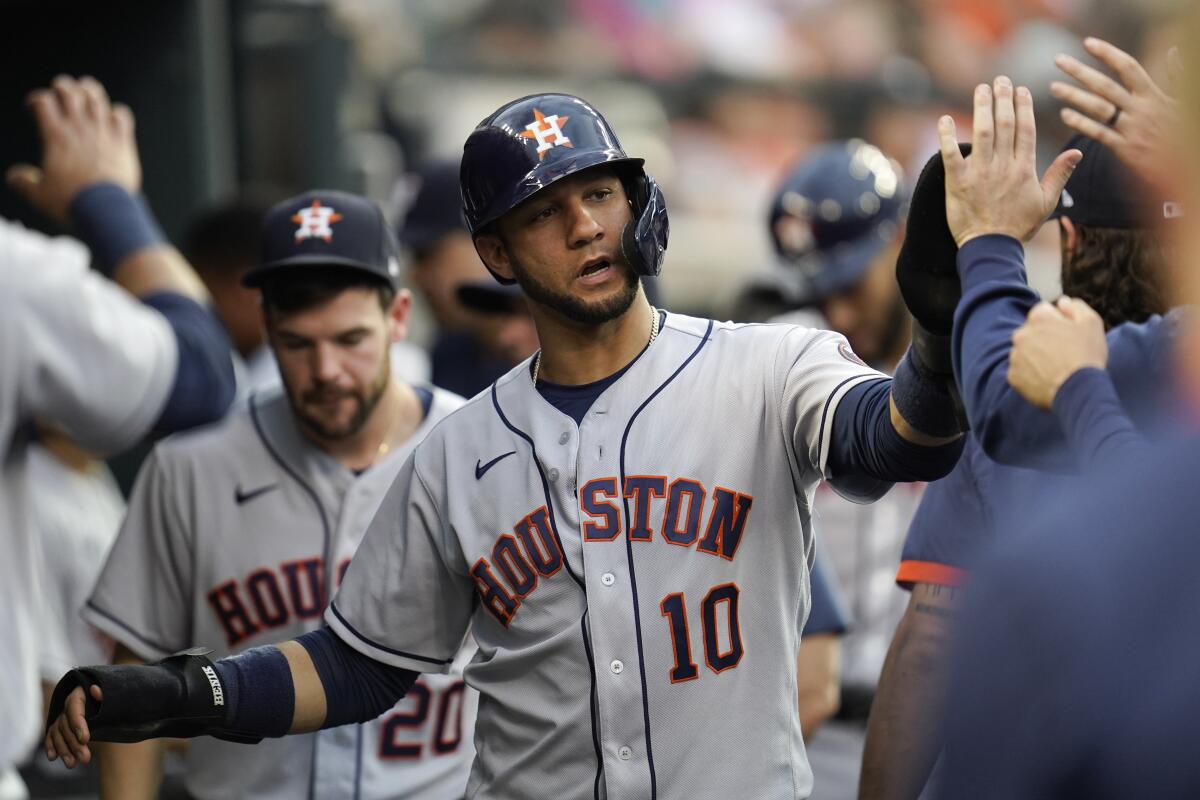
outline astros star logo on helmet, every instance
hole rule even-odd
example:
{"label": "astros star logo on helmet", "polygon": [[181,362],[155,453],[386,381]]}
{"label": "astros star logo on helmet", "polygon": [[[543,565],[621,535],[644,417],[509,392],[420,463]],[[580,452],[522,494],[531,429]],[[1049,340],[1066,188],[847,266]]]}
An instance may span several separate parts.
{"label": "astros star logo on helmet", "polygon": [[536,139],[538,146],[536,151],[540,159],[544,158],[545,152],[557,146],[573,147],[570,140],[562,130],[562,125],[568,121],[569,117],[555,114],[547,116],[535,108],[534,110],[535,120],[527,125],[525,131],[521,132],[522,137]]}
{"label": "astros star logo on helmet", "polygon": [[318,199],[314,199],[310,207],[302,208],[290,218],[299,225],[295,233],[295,242],[310,238],[319,238],[331,243],[333,233],[331,225],[344,217],[335,211],[332,207],[322,206]]}

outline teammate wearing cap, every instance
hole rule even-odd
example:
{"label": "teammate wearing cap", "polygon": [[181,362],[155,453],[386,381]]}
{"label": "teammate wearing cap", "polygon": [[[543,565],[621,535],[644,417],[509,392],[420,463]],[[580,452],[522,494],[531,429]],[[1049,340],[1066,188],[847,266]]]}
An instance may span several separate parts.
{"label": "teammate wearing cap", "polygon": [[[161,442],[142,468],[120,533],[85,610],[85,618],[119,642],[118,662],[153,660],[200,641],[223,655],[318,628],[326,602],[402,462],[426,433],[462,402],[455,394],[403,384],[390,373],[389,346],[405,335],[411,296],[398,285],[397,250],[389,228],[377,206],[364,198],[336,191],[315,191],[284,201],[266,214],[261,263],[245,273],[244,283],[261,290],[265,325],[284,387],[256,394],[218,426]],[[460,663],[447,675],[429,675],[415,684],[404,701],[369,724],[346,726],[249,748],[213,739],[194,741],[186,754],[186,786],[192,798],[279,797],[447,798],[463,793],[470,761],[474,693],[463,690]],[[106,746],[100,758],[102,797],[153,798],[161,774],[162,740]]]}
{"label": "teammate wearing cap", "polygon": [[399,242],[406,254],[410,280],[432,317],[435,330],[429,347],[433,384],[466,397],[475,395],[536,349],[536,344],[515,358],[508,358],[497,335],[509,340],[522,332],[511,324],[496,332],[490,323],[498,321],[499,317],[479,314],[477,310],[463,304],[456,291],[460,285],[491,280],[478,257],[462,216],[462,204],[458,180],[458,163],[446,160],[427,163],[401,184],[413,195],[399,226]]}
{"label": "teammate wearing cap", "polygon": [[[1165,346],[1147,360],[1147,340],[1157,349],[1169,341],[1148,330],[1159,325],[1166,306],[1158,286],[1163,259],[1154,233],[1146,228],[1154,209],[1137,204],[1140,193],[1135,179],[1106,147],[1078,135],[1069,141],[1063,151],[1080,150],[1084,157],[1067,182],[1054,213],[1062,240],[1062,301],[1036,306],[1014,338],[1007,381],[1032,405],[1054,413],[1070,447],[1056,449],[1073,469],[1095,470],[1102,452],[1078,447],[1080,427],[1095,423],[1096,417],[1067,411],[1071,394],[1109,395],[1094,388],[1086,367],[1107,365],[1122,405],[1145,423],[1160,419],[1164,409],[1156,392],[1162,388],[1167,368]],[[941,719],[948,687],[950,635],[962,601],[960,590],[977,558],[1001,537],[1015,534],[1030,509],[1047,509],[1059,498],[1085,491],[1088,481],[1078,475],[1009,466],[991,460],[972,431],[960,461],[950,475],[929,485],[908,533],[896,581],[912,595],[893,639],[870,723],[863,767],[862,796],[874,798],[915,798],[921,793],[941,749]],[[1097,438],[1111,449],[1116,441],[1111,428]],[[1103,359],[1105,329],[1109,330],[1106,361],[1094,361],[1098,346]],[[1055,356],[1029,355],[1034,343]],[[1065,388],[1057,409],[1053,397]]]}
{"label": "teammate wearing cap", "polygon": [[[911,336],[910,319],[895,278],[895,263],[904,235],[903,223],[907,189],[901,168],[875,147],[858,139],[824,144],[793,166],[776,191],[769,215],[770,232],[782,266],[773,273],[783,301],[800,309],[772,320],[803,322],[818,310],[824,324],[847,337],[856,354],[881,371],[891,374],[905,353]],[[865,723],[890,637],[904,610],[905,596],[891,581],[909,521],[920,499],[920,484],[899,486],[876,503],[865,505],[841,497],[824,482],[816,491],[817,534],[822,537],[823,551],[839,582],[848,592],[854,625],[842,642],[841,705],[838,721],[809,748],[814,774],[825,796],[854,796],[865,734]]]}
{"label": "teammate wearing cap", "polygon": [[786,325],[738,325],[658,312],[644,299],[638,276],[658,273],[667,240],[666,201],[638,159],[628,157],[600,113],[579,98],[547,93],[510,102],[483,121],[466,141],[460,174],[466,217],[485,265],[503,282],[518,282],[528,297],[543,349],[439,424],[414,450],[388,493],[325,616],[331,627],[215,662],[187,653],[147,667],[91,667],[71,672],[55,690],[46,745],[50,755],[89,758],[88,739],[207,734],[247,741],[373,717],[422,672],[445,672],[469,632],[480,647],[465,677],[480,693],[476,759],[467,792],[470,797],[655,798],[735,795],[807,798],[812,788],[795,707],[795,653],[808,599],[812,491],[822,476],[863,497],[878,496],[893,480],[927,480],[948,472],[961,450],[961,431],[945,389],[907,355],[893,380],[864,365],[839,334]]}

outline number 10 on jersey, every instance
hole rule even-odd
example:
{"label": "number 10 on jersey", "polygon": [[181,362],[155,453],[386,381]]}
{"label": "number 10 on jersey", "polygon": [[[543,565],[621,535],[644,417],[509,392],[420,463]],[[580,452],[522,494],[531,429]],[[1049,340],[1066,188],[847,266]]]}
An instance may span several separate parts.
{"label": "number 10 on jersey", "polygon": [[[715,586],[706,594],[700,605],[700,617],[705,663],[715,674],[737,666],[743,654],[738,615],[739,588],[733,582]],[[694,660],[684,592],[668,594],[660,603],[661,615],[666,618],[673,647],[674,665],[669,672],[670,682],[675,683],[696,679],[700,673]]]}

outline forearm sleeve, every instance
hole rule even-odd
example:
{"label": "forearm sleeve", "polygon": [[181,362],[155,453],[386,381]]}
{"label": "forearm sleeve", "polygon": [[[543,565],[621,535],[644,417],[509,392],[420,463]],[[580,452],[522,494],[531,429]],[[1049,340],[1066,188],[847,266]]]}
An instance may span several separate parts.
{"label": "forearm sleeve", "polygon": [[1053,412],[1066,436],[1069,449],[1081,469],[1086,471],[1096,467],[1116,463],[1127,463],[1140,457],[1145,453],[1146,443],[1122,408],[1111,379],[1105,371],[1093,368],[1077,370],[1062,384],[1053,401]]}
{"label": "forearm sleeve", "polygon": [[835,413],[828,465],[828,476],[832,485],[843,493],[862,494],[861,488],[873,482],[885,484],[908,481],[931,481],[946,475],[953,467],[962,451],[965,437],[941,446],[923,446],[907,441],[895,430],[890,417],[889,400],[892,380],[881,380],[854,386],[840,402]]}
{"label": "forearm sleeve", "polygon": [[327,710],[323,728],[330,728],[353,722],[364,722],[375,718],[396,704],[406,693],[419,676],[416,672],[384,664],[356,651],[325,627],[299,637],[297,641],[308,653],[325,688]]}
{"label": "forearm sleeve", "polygon": [[[357,652],[340,640],[326,627],[299,637],[296,641],[310,656],[325,693],[326,716],[321,728],[330,728],[354,722],[365,722],[376,718],[402,698],[417,677],[417,673],[383,664]],[[286,736],[291,727],[296,701],[294,683],[287,659],[276,646],[264,646],[216,661],[215,666],[227,690],[225,699],[229,729],[266,737]]]}
{"label": "forearm sleeve", "polygon": [[179,356],[172,387],[155,426],[156,430],[166,433],[190,428],[220,419],[233,401],[235,390],[235,381],[231,356],[231,345],[227,333],[212,310],[190,298],[171,292],[161,292],[142,298],[145,304],[157,310],[169,324],[176,338]]}
{"label": "forearm sleeve", "polygon": [[955,312],[952,340],[953,366],[971,428],[988,456],[1003,463],[1028,467],[1069,469],[1071,465],[1062,448],[1063,434],[1053,416],[1030,405],[1006,383],[1013,332],[1024,323],[1029,311],[1041,298],[1028,286],[1024,269],[1024,252],[1020,242],[1009,236],[989,235],[972,239],[959,250],[957,264],[964,294]]}

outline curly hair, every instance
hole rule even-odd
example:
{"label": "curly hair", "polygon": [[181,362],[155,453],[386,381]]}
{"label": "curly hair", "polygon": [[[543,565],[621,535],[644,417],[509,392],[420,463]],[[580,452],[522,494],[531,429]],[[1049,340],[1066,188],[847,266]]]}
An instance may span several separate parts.
{"label": "curly hair", "polygon": [[1076,225],[1076,239],[1074,251],[1067,253],[1065,236],[1063,242],[1062,292],[1066,295],[1084,300],[1101,316],[1107,329],[1125,322],[1141,322],[1151,315],[1163,313],[1168,309],[1163,294],[1158,285],[1162,278],[1162,250],[1154,234],[1149,230],[1104,228]]}

